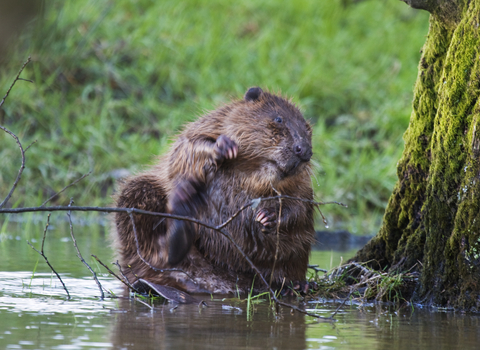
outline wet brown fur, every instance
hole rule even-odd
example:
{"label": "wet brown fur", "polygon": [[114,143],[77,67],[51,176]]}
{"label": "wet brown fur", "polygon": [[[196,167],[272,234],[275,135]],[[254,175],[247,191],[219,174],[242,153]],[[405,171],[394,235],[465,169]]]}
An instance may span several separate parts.
{"label": "wet brown fur", "polygon": [[[214,111],[187,125],[170,149],[151,170],[127,179],[121,187],[116,199],[118,207],[136,208],[157,212],[172,212],[167,203],[181,180],[194,179],[203,185],[202,195],[207,205],[196,207],[195,218],[216,225],[225,221],[243,205],[256,198],[276,195],[273,187],[282,194],[313,200],[310,175],[310,161],[299,162],[292,150],[293,145],[301,141],[311,149],[311,128],[294,104],[279,96],[264,91],[257,100],[239,99]],[[254,272],[246,261],[225,238],[217,232],[195,225],[194,242],[187,255],[177,266],[190,274],[196,283],[180,272],[157,273],[144,264],[138,256],[131,222],[127,214],[119,213],[116,217],[117,236],[116,240],[123,270],[132,282],[138,277],[149,280],[154,283],[172,286],[188,292],[228,293],[245,292],[252,284]],[[279,288],[284,282],[305,280],[309,254],[314,237],[313,216],[313,206],[307,203],[283,199],[279,248],[274,274],[274,287]],[[263,225],[255,220],[257,211],[263,208],[276,211],[278,216],[279,201],[262,202],[255,210],[249,209],[243,212],[225,228],[269,281],[274,260],[277,242],[276,229],[269,233],[262,232]],[[160,221],[158,217],[135,215],[135,223],[142,256],[152,265],[159,268],[168,268],[168,220]],[[226,135],[238,145],[238,156],[234,159],[224,159],[216,163],[214,153],[215,142],[220,135]],[[275,116],[281,116],[283,123],[275,123]],[[264,287],[256,277],[257,290]],[[292,164],[298,164],[292,170]]]}

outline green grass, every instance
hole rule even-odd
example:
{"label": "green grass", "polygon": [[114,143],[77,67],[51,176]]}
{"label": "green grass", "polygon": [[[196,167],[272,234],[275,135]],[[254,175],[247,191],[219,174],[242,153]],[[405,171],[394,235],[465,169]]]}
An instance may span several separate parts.
{"label": "green grass", "polygon": [[[36,205],[86,172],[93,170],[92,175],[64,193],[53,203],[64,204],[73,196],[79,205],[109,205],[113,188],[112,170],[124,168],[134,172],[154,163],[155,155],[165,152],[172,138],[184,123],[234,97],[242,96],[247,88],[256,85],[291,96],[303,109],[305,116],[314,123],[315,192],[318,200],[337,200],[348,204],[348,209],[331,206],[322,208],[333,229],[345,228],[363,234],[376,232],[396,178],[394,169],[403,149],[402,135],[408,124],[413,89],[421,47],[428,28],[428,16],[397,1],[365,1],[345,7],[341,0],[253,1],[116,1],[55,1],[51,0],[45,11],[17,41],[10,54],[10,60],[0,69],[0,91],[6,91],[25,58],[30,54],[33,60],[21,76],[35,81],[33,85],[22,80],[17,83],[0,113],[0,123],[17,134],[25,146],[34,140],[39,140],[27,153],[27,167],[11,203],[21,198],[24,205]],[[0,133],[2,168],[0,175],[0,197],[4,198],[18,171],[21,157],[17,146],[7,134]]]}

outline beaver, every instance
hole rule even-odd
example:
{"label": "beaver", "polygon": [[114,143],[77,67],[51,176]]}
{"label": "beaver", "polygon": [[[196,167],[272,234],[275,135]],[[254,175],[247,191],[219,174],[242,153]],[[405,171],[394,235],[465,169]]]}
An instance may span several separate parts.
{"label": "beaver", "polygon": [[[116,200],[117,207],[140,209],[192,217],[214,226],[222,223],[254,199],[274,196],[278,193],[307,200],[314,200],[311,182],[312,128],[292,102],[278,95],[267,92],[258,87],[252,87],[246,92],[243,99],[235,100],[187,125],[179,135],[167,154],[161,157],[153,168],[128,179],[121,185]],[[226,237],[215,231],[187,221],[160,218],[153,216],[134,214],[134,222],[141,256],[157,269],[175,268],[183,271],[156,271],[143,262],[138,253],[132,223],[127,213],[117,213],[115,219],[117,234],[116,240],[123,271],[130,280],[138,278],[192,293],[245,293],[253,286],[258,292],[265,288],[249,264]],[[305,281],[309,255],[314,238],[314,205],[307,201],[282,199],[282,204],[277,200],[261,201],[255,209],[244,210],[224,228],[269,281],[273,270],[272,288],[279,288],[294,281]],[[278,253],[276,259],[278,233]]]}

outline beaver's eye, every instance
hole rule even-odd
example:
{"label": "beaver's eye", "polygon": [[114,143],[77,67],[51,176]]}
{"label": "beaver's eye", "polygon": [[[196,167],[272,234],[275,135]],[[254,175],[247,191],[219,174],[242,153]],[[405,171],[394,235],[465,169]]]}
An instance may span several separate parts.
{"label": "beaver's eye", "polygon": [[278,123],[282,123],[282,118],[277,116],[274,120],[274,121]]}

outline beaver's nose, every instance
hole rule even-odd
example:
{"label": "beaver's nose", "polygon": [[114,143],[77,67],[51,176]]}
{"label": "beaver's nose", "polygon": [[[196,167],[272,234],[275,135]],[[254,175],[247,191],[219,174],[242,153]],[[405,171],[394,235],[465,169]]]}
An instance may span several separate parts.
{"label": "beaver's nose", "polygon": [[313,153],[311,147],[305,142],[301,143],[298,143],[294,145],[293,149],[295,154],[303,161],[309,161]]}

